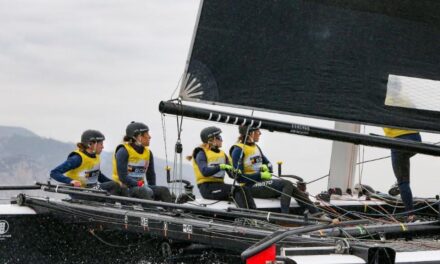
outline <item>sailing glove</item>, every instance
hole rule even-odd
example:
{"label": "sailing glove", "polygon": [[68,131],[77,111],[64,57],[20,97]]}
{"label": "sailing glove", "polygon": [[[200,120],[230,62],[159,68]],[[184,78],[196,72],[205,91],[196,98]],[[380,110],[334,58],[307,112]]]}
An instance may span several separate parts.
{"label": "sailing glove", "polygon": [[222,170],[226,170],[231,171],[233,170],[233,166],[232,166],[228,164],[219,164],[219,168]]}
{"label": "sailing glove", "polygon": [[77,180],[73,180],[69,183],[73,186],[76,187],[81,187],[81,182]]}
{"label": "sailing glove", "polygon": [[137,186],[139,187],[143,187],[145,185],[143,180],[139,180],[138,182],[137,180]]}
{"label": "sailing glove", "polygon": [[272,176],[272,174],[268,171],[264,171],[260,173],[260,175],[261,179],[265,181],[270,180],[271,180]]}
{"label": "sailing glove", "polygon": [[233,171],[232,172],[237,175],[241,175],[242,173],[240,169],[233,169]]}
{"label": "sailing glove", "polygon": [[263,164],[260,168],[261,171],[264,172],[269,172],[270,171],[268,166],[265,164]]}

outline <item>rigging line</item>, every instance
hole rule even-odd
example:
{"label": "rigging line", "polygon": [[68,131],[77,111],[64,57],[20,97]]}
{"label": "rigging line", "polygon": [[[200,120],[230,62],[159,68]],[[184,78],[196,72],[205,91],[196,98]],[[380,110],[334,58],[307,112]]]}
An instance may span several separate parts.
{"label": "rigging line", "polygon": [[[402,204],[404,203],[400,200],[394,199],[396,200],[383,198],[381,197],[376,195],[376,193],[373,193],[369,192],[370,196],[373,198],[384,201],[385,202],[391,207],[396,208],[394,209],[400,208],[404,208],[404,206],[398,206],[398,204]],[[422,204],[426,202],[428,204],[426,199],[422,200],[424,201],[418,202],[414,201],[413,203],[414,203],[417,205],[421,203],[423,203]],[[393,204],[395,201],[395,205]],[[394,212],[393,215],[395,215]],[[427,208],[426,206],[425,208]]]}
{"label": "rigging line", "polygon": [[[358,154],[358,158],[360,162],[359,163],[358,167],[359,179],[359,183],[362,184],[363,172],[363,167],[364,163],[363,162],[365,158],[365,147],[362,145],[359,150]],[[361,126],[363,127],[363,132],[365,135],[365,126]]]}
{"label": "rigging line", "polygon": [[[218,238],[223,238],[230,239],[236,241],[242,241],[253,242],[257,242],[260,240],[256,238],[245,237],[236,235],[231,235],[223,233],[215,232],[216,231],[211,231],[209,232],[213,235],[217,235]],[[208,237],[207,235],[203,235],[203,236]],[[209,230],[204,230],[207,231]]]}
{"label": "rigging line", "polygon": [[[232,186],[233,186],[231,189],[230,196],[233,197],[234,188],[238,175],[239,174],[237,172],[242,164],[244,166],[243,162],[244,152],[244,148],[245,148],[249,132],[249,130],[251,127],[252,126],[248,126],[244,137],[243,140],[243,148],[238,161],[236,167],[232,173],[233,177],[233,181]],[[252,118],[254,114],[254,111],[253,108],[250,117]],[[246,199],[246,204],[248,207],[248,203]]]}
{"label": "rigging line", "polygon": [[[122,248],[129,248],[135,246],[137,246],[142,244],[144,243],[133,244],[123,245],[119,245],[105,241],[104,239],[100,237],[95,233],[93,229],[88,229],[89,233],[98,240],[108,246]],[[152,239],[150,239],[146,242],[152,241]]]}
{"label": "rigging line", "polygon": [[[183,123],[183,114],[180,115],[176,115],[177,129],[177,136],[178,136],[175,148],[175,151],[173,167],[173,179],[174,181],[178,178],[180,178],[178,182],[173,182],[172,187],[175,190],[179,190],[177,191],[176,200],[180,194],[181,194],[183,190],[182,175],[182,170],[183,166],[182,161],[181,140],[181,136]],[[177,99],[178,103],[176,104],[181,107],[182,103],[180,99]],[[179,118],[180,116],[180,120],[179,122]],[[179,149],[178,151],[178,147],[179,145]],[[177,152],[180,151],[180,153]]]}
{"label": "rigging line", "polygon": [[[265,185],[262,186],[271,190],[280,194],[280,195],[284,195],[294,199],[297,201],[300,201],[309,206],[311,206],[327,213],[333,216],[338,217],[340,216],[340,214],[336,214],[336,216],[334,213],[327,210],[323,210],[323,208],[319,208],[314,204],[307,201],[305,201],[298,197],[295,197],[290,194],[282,193],[284,192],[275,189],[269,186]],[[241,177],[243,177],[255,183],[259,183],[259,182],[246,176],[243,174],[241,174]]]}
{"label": "rigging line", "polygon": [[[57,202],[48,201],[47,203],[50,205],[54,206],[58,206],[58,208],[56,208],[56,210],[72,214],[77,214],[81,216],[92,217],[96,217],[102,219],[111,219],[109,220],[115,219],[115,218],[103,216],[92,213],[87,213],[79,209],[74,209],[66,205],[55,203]],[[49,206],[45,206],[46,208]]]}
{"label": "rigging line", "polygon": [[[377,161],[384,159],[390,158],[392,156],[390,155],[386,156],[385,156],[377,158],[364,161],[356,163],[356,165],[358,165],[372,162]],[[439,145],[440,143],[440,142],[436,142],[431,144],[435,145]]]}
{"label": "rigging line", "polygon": [[439,211],[438,211],[433,207],[429,204],[430,203],[425,200],[424,202],[437,214],[439,214]]}
{"label": "rigging line", "polygon": [[[336,211],[336,210],[329,206],[324,205],[323,207],[324,207],[329,211],[333,212],[335,216],[336,215],[340,215],[341,216],[337,216],[342,218],[346,214],[342,215]],[[349,220],[352,219],[347,216],[344,217]]]}
{"label": "rigging line", "polygon": [[[432,206],[436,205],[440,203],[440,201],[436,201],[438,202],[433,203],[429,206],[424,206],[417,209],[411,210],[412,211],[407,211],[399,213],[395,213],[394,216],[405,215],[409,213],[415,213],[426,209]],[[359,212],[357,212],[358,214],[363,215],[376,216],[380,216],[380,214],[370,214]]]}
{"label": "rigging line", "polygon": [[359,242],[361,241],[357,238],[356,238],[347,232],[344,228],[338,227],[337,228],[338,230],[344,234],[345,238],[352,240],[351,241]]}
{"label": "rigging line", "polygon": [[[178,115],[176,115],[177,125],[178,139],[180,142],[181,138],[181,135],[183,123],[183,109],[180,115]],[[182,102],[179,98],[177,103],[181,108],[182,110]],[[179,117],[180,116],[180,124],[179,121]]]}
{"label": "rigging line", "polygon": [[[337,217],[341,217],[341,216],[346,214],[347,213],[352,214],[360,218],[360,219],[364,219],[371,220],[372,218],[367,217],[371,214],[367,214],[358,212],[349,211],[343,208],[333,204],[317,199],[317,197],[312,195],[309,195],[320,201],[325,205],[328,204],[346,213],[342,214],[339,214],[341,215]],[[375,209],[370,206],[370,205],[366,205],[367,208]],[[383,216],[383,214],[378,214],[380,215],[375,215],[378,216]]]}
{"label": "rigging line", "polygon": [[[391,156],[388,156],[384,157],[375,159],[367,160],[368,161],[357,162],[356,165],[359,165],[367,163],[376,161],[388,158],[392,157]],[[310,184],[323,179],[330,176],[328,175],[330,174],[327,174],[325,175],[315,179],[308,182],[306,182],[306,184]]]}
{"label": "rigging line", "polygon": [[174,95],[179,87],[182,81],[183,77],[184,74],[182,73],[180,77],[176,87],[171,95],[170,99],[171,99],[175,96]]}
{"label": "rigging line", "polygon": [[318,181],[327,177],[329,177],[329,174],[327,174],[325,175],[320,177],[316,179],[312,180],[308,182],[305,183],[307,184],[313,183],[317,181]]}
{"label": "rigging line", "polygon": [[[377,221],[378,220],[370,217],[369,216],[373,214],[370,214],[358,212],[351,212],[352,214],[357,216],[358,217],[362,219],[364,218],[369,220],[373,220]],[[368,208],[371,210],[378,212],[379,213],[374,215],[376,216],[379,216],[387,218],[391,218],[390,217],[382,213],[373,207],[368,205],[365,207]],[[393,221],[387,220],[383,220],[383,222],[388,223],[393,223]],[[381,206],[379,205],[377,204],[377,206]],[[364,217],[361,217],[362,216]]]}
{"label": "rigging line", "polygon": [[[378,158],[364,161],[360,162],[357,162],[356,165],[366,164],[367,163],[376,161],[389,158],[392,156],[386,156],[384,157]],[[323,179],[330,176],[328,175],[330,174],[327,174],[325,175],[315,179],[308,182],[306,182],[306,184],[310,184]]]}
{"label": "rigging line", "polygon": [[392,211],[393,215],[395,214],[398,207],[397,207],[399,203],[399,202],[396,198],[395,203],[394,205],[390,205],[393,207],[393,213]]}
{"label": "rigging line", "polygon": [[[394,200],[383,198],[379,198],[378,196],[374,196],[374,195],[370,197],[386,202],[384,203],[387,203],[387,205],[396,209],[400,208],[404,208],[403,202],[400,200]],[[393,203],[396,202],[395,204]],[[401,204],[403,205],[398,205]]]}
{"label": "rigging line", "polygon": [[161,114],[162,128],[163,137],[164,143],[165,153],[166,165],[167,169],[169,167],[167,151],[167,146],[166,133],[166,129],[165,114]]}
{"label": "rigging line", "polygon": [[[372,214],[360,213],[361,215],[365,217],[368,216],[383,216],[383,214]],[[340,210],[344,212],[350,212],[350,211],[345,210],[345,209],[335,205],[332,205],[331,203],[327,203],[329,204]],[[375,209],[370,206],[371,205],[366,205],[367,208],[370,208],[374,210]],[[312,197],[318,200],[316,196],[310,195]],[[395,215],[399,215],[404,213],[400,213],[398,214],[392,214]],[[414,210],[414,212],[418,211],[420,210]],[[354,214],[354,212],[352,212],[350,213]],[[363,217],[361,217],[358,215],[361,219]],[[328,175],[324,176],[325,177]],[[252,180],[251,178],[250,180]],[[323,200],[322,202],[324,202]],[[390,206],[392,206],[391,204]]]}
{"label": "rigging line", "polygon": [[378,161],[383,159],[387,159],[391,157],[390,155],[386,156],[385,156],[378,158],[368,160],[356,163],[356,165],[364,164],[376,161]]}
{"label": "rigging line", "polygon": [[211,220],[212,222],[224,224],[232,224],[236,223],[235,220],[231,220],[219,218],[211,216],[203,215],[197,215],[189,212],[187,213],[183,212],[179,215],[181,215],[188,218],[200,220]]}
{"label": "rigging line", "polygon": [[387,217],[388,215],[391,220],[396,222],[396,223],[400,222],[394,217],[393,216],[393,215],[388,212],[385,208],[380,205],[378,205],[379,208],[386,213]]}
{"label": "rigging line", "polygon": [[372,259],[380,259],[379,257],[380,251],[383,251],[385,253],[388,260],[387,262],[390,263],[392,263],[395,257],[395,254],[393,258],[389,255],[388,250],[386,250],[382,248],[381,250],[377,250],[374,255],[374,258]]}
{"label": "rigging line", "polygon": [[187,203],[195,206],[204,207],[205,207],[209,205],[213,205],[218,203],[222,200],[220,200],[210,203],[205,203],[197,202],[196,200],[192,200],[197,203],[193,203],[189,202]]}

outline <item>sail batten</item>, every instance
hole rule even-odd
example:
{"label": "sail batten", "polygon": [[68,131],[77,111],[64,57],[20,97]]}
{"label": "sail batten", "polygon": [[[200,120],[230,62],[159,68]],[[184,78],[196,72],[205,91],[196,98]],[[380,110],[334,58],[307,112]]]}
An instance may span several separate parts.
{"label": "sail batten", "polygon": [[[185,77],[186,85],[182,85],[180,96],[184,100],[226,105],[350,122],[439,132],[440,103],[440,55],[440,6],[436,1],[422,0],[395,1],[339,0],[281,0],[277,1],[263,0],[203,0]],[[417,107],[408,107],[387,102],[392,76],[401,76],[402,80],[412,79],[421,80],[411,86],[411,92],[423,94],[430,101],[425,106],[426,100],[417,96]],[[433,85],[427,90],[425,80],[431,80]]]}

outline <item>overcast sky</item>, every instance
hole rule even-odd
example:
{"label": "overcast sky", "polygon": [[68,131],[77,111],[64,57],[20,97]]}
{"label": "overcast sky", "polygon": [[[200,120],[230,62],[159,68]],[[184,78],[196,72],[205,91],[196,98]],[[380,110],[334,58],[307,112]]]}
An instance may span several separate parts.
{"label": "overcast sky", "polygon": [[[199,0],[4,0],[0,0],[0,125],[25,127],[42,136],[76,143],[85,129],[99,129],[106,135],[106,151],[112,151],[122,138],[127,124],[133,120],[149,124],[153,138],[151,147],[156,156],[165,158],[165,147],[160,113],[157,109],[160,101],[171,97],[182,75],[188,54],[199,5]],[[301,175],[308,181],[329,173],[331,142],[322,140],[263,131],[261,145],[265,153],[273,162],[284,160],[285,173]],[[419,155],[412,159],[414,192],[424,195],[437,194],[440,181],[438,159]],[[236,127],[185,119],[183,127],[182,141],[184,145],[184,154],[188,155],[199,142],[199,132],[204,126],[217,125],[223,129],[225,150],[234,142],[237,136]],[[373,163],[365,164],[362,180],[385,192],[395,180],[391,170],[390,159]],[[174,159],[174,144],[176,140],[176,122],[174,117],[166,117],[166,136],[168,159]],[[255,115],[320,126],[333,127],[333,122],[321,121],[259,113]],[[390,153],[386,150],[365,148],[365,159],[382,157]],[[325,180],[311,186],[311,191],[325,190]],[[439,141],[437,136],[424,135],[424,139]],[[382,133],[378,128],[367,128],[367,132]]]}

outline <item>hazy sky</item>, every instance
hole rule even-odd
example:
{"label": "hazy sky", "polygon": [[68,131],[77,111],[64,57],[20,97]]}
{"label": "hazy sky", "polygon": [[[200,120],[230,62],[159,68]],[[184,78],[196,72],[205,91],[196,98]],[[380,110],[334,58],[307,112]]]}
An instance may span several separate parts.
{"label": "hazy sky", "polygon": [[[106,150],[111,151],[122,138],[127,124],[132,120],[146,122],[150,127],[153,138],[151,147],[156,156],[165,158],[165,151],[161,117],[157,109],[159,102],[170,98],[182,75],[188,54],[199,4],[197,0],[16,0],[0,0],[0,125],[25,127],[42,136],[76,143],[84,129],[99,129],[107,136]],[[263,131],[261,145],[266,155],[274,162],[284,160],[284,172],[299,175],[308,180],[327,174],[329,170],[331,142],[322,140]],[[440,181],[438,159],[419,155],[413,158],[413,186],[416,193],[425,195],[437,193]],[[236,140],[237,127],[185,119],[183,127],[182,139],[185,156],[199,143],[199,132],[204,126],[217,125],[223,129],[225,150]],[[377,162],[365,164],[362,179],[377,189],[386,190],[394,181],[389,159]],[[176,140],[176,122],[174,117],[166,117],[166,138],[169,161],[174,158],[174,144]],[[333,122],[316,121],[270,114],[256,113],[256,115],[332,128]],[[390,154],[387,150],[367,148],[363,151],[365,159],[381,157]],[[309,187],[314,192],[325,189],[325,180]],[[424,140],[439,141],[437,136],[424,135]],[[367,132],[382,133],[378,128],[367,128]]]}

